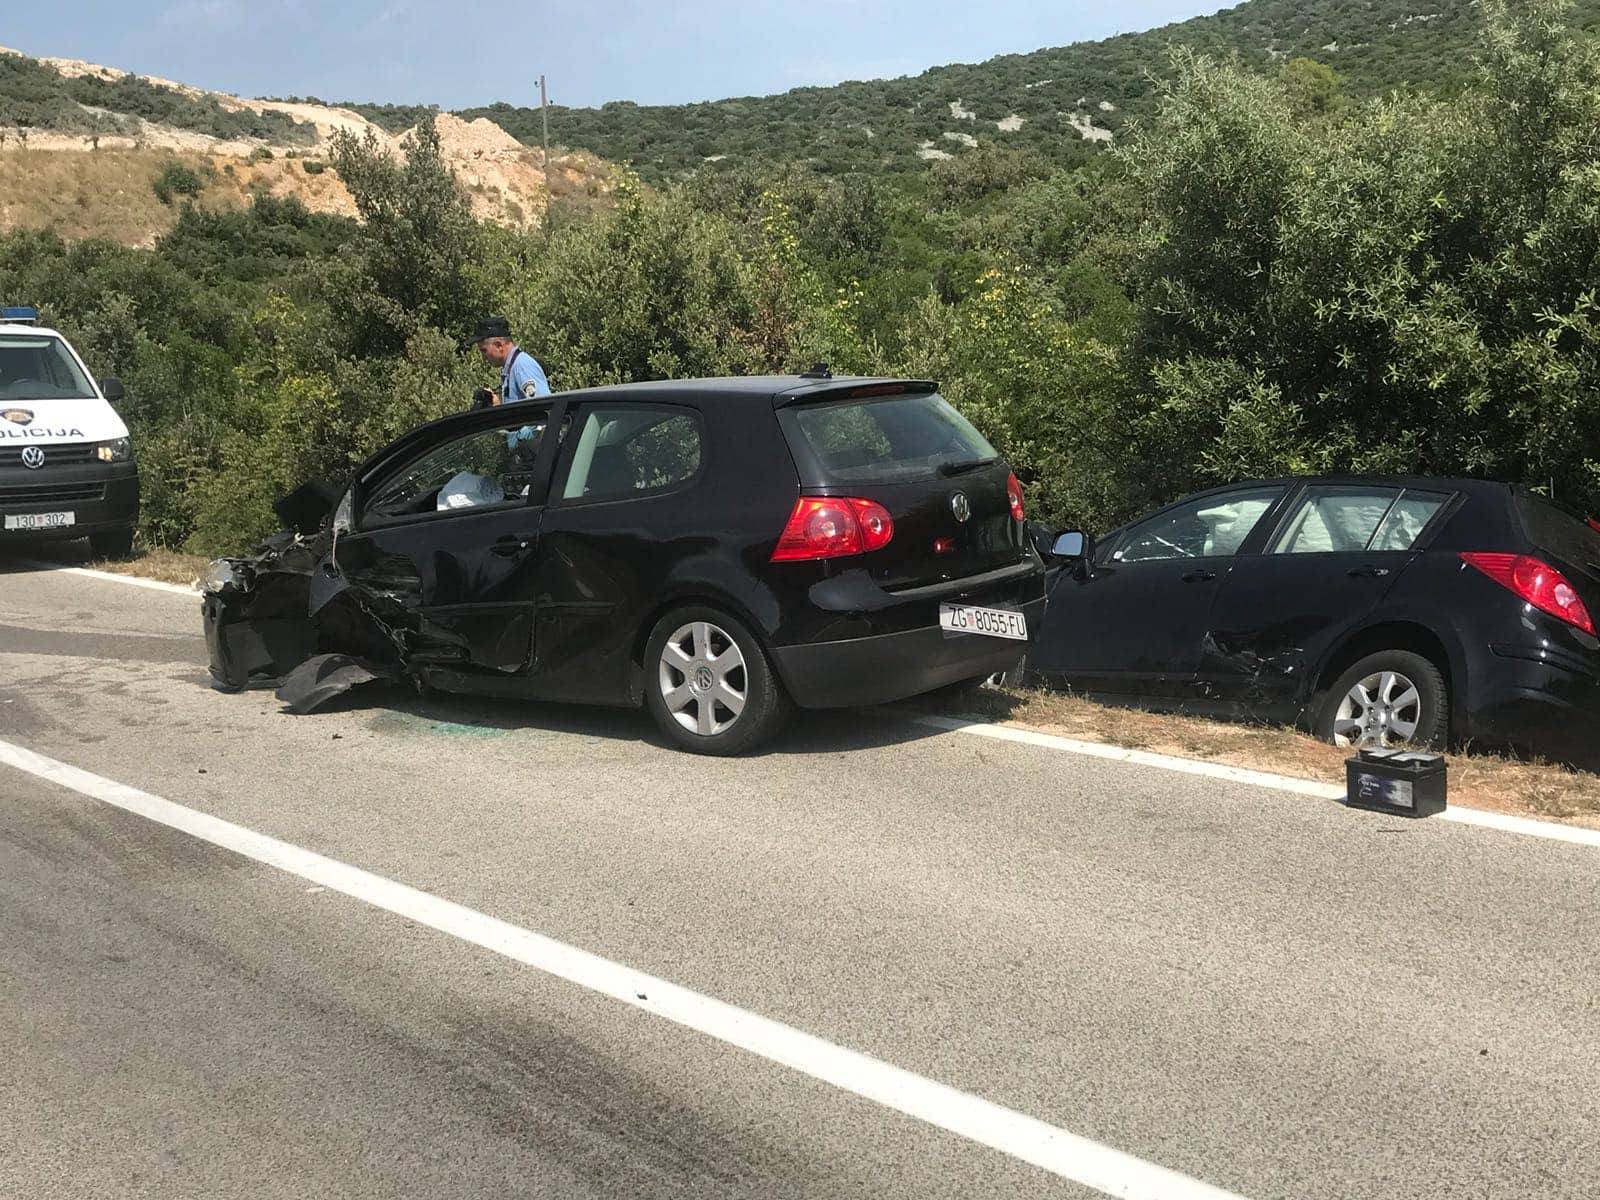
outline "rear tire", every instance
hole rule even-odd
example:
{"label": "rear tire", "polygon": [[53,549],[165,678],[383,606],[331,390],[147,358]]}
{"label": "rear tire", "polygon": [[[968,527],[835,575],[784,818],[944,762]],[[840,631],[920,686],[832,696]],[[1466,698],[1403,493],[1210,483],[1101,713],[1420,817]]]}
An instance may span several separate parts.
{"label": "rear tire", "polygon": [[791,705],[760,643],[742,622],[714,608],[688,606],[670,611],[657,622],[647,642],[643,666],[646,705],[661,730],[676,747],[698,754],[729,756],[746,752],[774,735],[788,716]]}
{"label": "rear tire", "polygon": [[92,533],[89,538],[93,553],[99,558],[114,559],[125,559],[131,556],[135,530],[128,528]]}
{"label": "rear tire", "polygon": [[1434,662],[1410,651],[1393,650],[1371,654],[1346,669],[1321,698],[1313,728],[1317,737],[1341,746],[1440,748],[1445,742],[1449,725],[1449,693],[1442,673]]}

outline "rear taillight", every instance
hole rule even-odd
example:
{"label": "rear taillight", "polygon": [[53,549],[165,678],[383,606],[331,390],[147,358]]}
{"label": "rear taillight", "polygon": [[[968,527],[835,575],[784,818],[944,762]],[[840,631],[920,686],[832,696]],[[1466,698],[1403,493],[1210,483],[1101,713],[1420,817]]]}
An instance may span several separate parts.
{"label": "rear taillight", "polygon": [[1006,486],[1010,509],[1013,519],[1020,522],[1025,519],[1022,489],[1014,472],[1008,475]]}
{"label": "rear taillight", "polygon": [[824,559],[866,553],[886,546],[893,537],[893,519],[886,508],[874,501],[859,498],[802,496],[798,500],[771,557],[772,562]]}
{"label": "rear taillight", "polygon": [[1595,627],[1590,614],[1574,588],[1559,570],[1532,556],[1503,553],[1465,552],[1460,555],[1462,560],[1514,593],[1533,607],[1558,618],[1591,635],[1595,635]]}

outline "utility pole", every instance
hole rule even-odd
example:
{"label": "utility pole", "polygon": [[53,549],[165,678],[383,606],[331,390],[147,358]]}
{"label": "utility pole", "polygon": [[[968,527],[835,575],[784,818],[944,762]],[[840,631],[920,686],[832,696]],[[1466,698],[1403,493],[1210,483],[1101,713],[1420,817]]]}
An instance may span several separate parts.
{"label": "utility pole", "polygon": [[541,103],[542,136],[543,152],[543,168],[548,171],[549,161],[548,110],[545,77],[542,73],[539,80]]}

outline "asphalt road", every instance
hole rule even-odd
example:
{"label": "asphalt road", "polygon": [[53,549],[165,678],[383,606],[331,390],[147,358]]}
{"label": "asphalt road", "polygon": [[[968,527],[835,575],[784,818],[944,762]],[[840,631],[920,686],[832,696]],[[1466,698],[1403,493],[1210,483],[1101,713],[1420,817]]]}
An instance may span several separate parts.
{"label": "asphalt road", "polygon": [[[553,937],[1251,1199],[1600,1196],[1600,936],[1600,850],[1435,821],[1406,823],[1292,795],[923,728],[885,709],[803,718],[767,755],[728,763],[665,750],[640,714],[356,693],[331,713],[288,717],[267,692],[224,696],[207,688],[196,600],[0,560],[0,739]],[[0,771],[0,1195],[36,1197],[1077,1197],[1098,1193],[834,1086],[3,764]]]}

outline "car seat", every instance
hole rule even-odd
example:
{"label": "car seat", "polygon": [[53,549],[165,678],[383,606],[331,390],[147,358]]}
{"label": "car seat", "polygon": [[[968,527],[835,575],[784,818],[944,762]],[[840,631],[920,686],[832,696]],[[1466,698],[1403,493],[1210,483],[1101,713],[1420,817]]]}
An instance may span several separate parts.
{"label": "car seat", "polygon": [[584,496],[625,494],[634,490],[636,485],[636,472],[622,446],[602,446],[595,450],[585,482]]}

